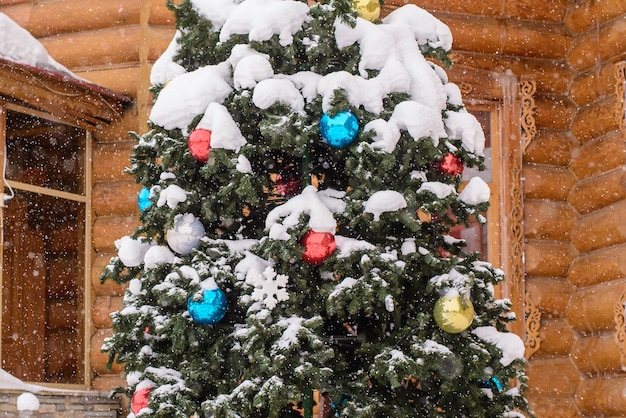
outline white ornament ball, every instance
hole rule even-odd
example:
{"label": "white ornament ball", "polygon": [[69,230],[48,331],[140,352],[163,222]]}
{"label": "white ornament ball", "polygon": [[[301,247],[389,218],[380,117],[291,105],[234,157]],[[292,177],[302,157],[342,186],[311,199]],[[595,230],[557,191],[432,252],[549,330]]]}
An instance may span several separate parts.
{"label": "white ornament ball", "polygon": [[167,231],[166,237],[168,244],[172,250],[179,254],[186,255],[191,253],[191,251],[199,246],[200,239],[205,236],[205,230],[203,225],[193,214],[187,213],[183,215],[177,215],[174,220],[173,228]]}
{"label": "white ornament ball", "polygon": [[147,252],[151,245],[148,241],[141,239],[134,239],[129,236],[125,236],[115,241],[115,245],[118,250],[118,257],[126,267],[136,267],[143,263],[145,253]]}

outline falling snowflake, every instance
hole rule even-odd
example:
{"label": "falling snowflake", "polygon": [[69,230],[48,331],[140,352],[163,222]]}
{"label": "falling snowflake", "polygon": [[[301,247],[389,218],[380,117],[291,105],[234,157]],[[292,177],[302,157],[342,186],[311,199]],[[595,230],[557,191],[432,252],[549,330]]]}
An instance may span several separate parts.
{"label": "falling snowflake", "polygon": [[271,266],[266,268],[262,274],[249,274],[246,278],[247,283],[256,287],[251,295],[252,300],[263,302],[266,307],[271,310],[276,306],[278,302],[288,300],[289,296],[287,291],[285,288],[288,282],[288,276],[282,274],[278,275]]}

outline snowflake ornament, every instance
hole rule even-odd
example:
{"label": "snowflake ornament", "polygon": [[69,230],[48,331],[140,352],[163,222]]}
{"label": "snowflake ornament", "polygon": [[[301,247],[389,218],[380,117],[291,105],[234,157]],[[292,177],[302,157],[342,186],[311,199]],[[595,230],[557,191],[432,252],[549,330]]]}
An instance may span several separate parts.
{"label": "snowflake ornament", "polygon": [[289,299],[288,291],[285,288],[288,282],[288,276],[281,274],[277,274],[275,270],[270,266],[265,269],[262,274],[248,274],[246,278],[246,283],[255,287],[254,291],[251,295],[251,298],[256,301],[262,302],[266,308],[271,310],[281,301],[285,301]]}

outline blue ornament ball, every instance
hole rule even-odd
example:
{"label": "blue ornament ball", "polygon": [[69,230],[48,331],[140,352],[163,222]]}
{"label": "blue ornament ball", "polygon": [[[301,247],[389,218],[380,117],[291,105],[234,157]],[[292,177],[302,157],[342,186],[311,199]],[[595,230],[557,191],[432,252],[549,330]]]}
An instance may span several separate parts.
{"label": "blue ornament ball", "polygon": [[220,321],[225,315],[227,308],[227,302],[225,293],[221,289],[217,288],[216,289],[204,290],[203,297],[201,300],[193,300],[193,296],[188,299],[188,311],[195,322],[202,324],[214,324]]}
{"label": "blue ornament ball", "polygon": [[350,111],[342,111],[332,117],[325,113],[320,120],[320,133],[325,142],[332,147],[339,148],[345,147],[354,141],[359,131],[359,125],[358,120],[354,114]]}
{"label": "blue ornament ball", "polygon": [[142,188],[138,195],[138,206],[140,211],[142,211],[150,207],[151,203],[150,198],[150,193],[151,195],[150,189],[149,189],[145,187],[143,188]]}

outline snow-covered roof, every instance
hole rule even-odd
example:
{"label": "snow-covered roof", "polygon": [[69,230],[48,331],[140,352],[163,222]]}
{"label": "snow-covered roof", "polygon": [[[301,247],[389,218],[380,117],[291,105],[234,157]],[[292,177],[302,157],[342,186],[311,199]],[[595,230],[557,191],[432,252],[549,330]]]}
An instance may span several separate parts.
{"label": "snow-covered roof", "polygon": [[16,63],[23,64],[72,77],[78,79],[78,77],[65,67],[54,60],[48,53],[41,43],[26,30],[20,26],[5,14],[0,13],[0,57]]}

